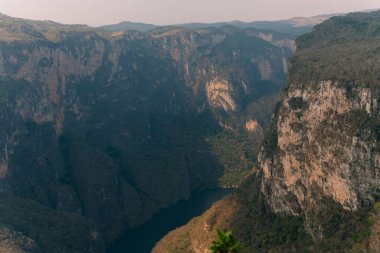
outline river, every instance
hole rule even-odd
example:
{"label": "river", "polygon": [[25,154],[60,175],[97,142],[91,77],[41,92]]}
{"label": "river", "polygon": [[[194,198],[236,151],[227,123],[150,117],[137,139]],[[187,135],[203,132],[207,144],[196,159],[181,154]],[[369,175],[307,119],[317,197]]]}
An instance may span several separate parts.
{"label": "river", "polygon": [[129,230],[119,238],[107,249],[107,253],[150,253],[157,242],[164,236],[176,228],[185,224],[193,218],[200,215],[209,208],[210,208],[212,204],[231,192],[231,190],[219,189],[221,190],[211,190],[195,192],[192,195],[190,199],[180,201],[176,204],[168,208],[164,209],[155,215],[146,223],[142,226],[133,230]]}

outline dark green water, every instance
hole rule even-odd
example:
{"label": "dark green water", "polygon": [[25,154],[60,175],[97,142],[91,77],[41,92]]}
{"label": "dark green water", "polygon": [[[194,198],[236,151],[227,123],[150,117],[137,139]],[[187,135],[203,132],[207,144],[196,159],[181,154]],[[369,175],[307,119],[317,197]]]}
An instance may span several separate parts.
{"label": "dark green water", "polygon": [[212,204],[228,194],[232,190],[225,190],[222,189],[218,190],[213,190],[194,192],[189,200],[180,201],[175,205],[163,210],[155,215],[154,217],[141,227],[128,231],[112,244],[107,251],[107,253],[150,253],[157,242],[168,233],[176,228],[185,224],[193,218],[200,215],[209,208]]}

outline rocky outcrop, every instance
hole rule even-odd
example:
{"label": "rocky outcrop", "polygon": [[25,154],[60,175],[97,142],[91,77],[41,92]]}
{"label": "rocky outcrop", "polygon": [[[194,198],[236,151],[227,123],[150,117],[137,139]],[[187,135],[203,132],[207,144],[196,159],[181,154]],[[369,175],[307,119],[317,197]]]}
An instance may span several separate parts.
{"label": "rocky outcrop", "polygon": [[[280,89],[284,83],[288,73],[286,61],[295,50],[293,37],[286,35],[282,35],[274,32],[262,31],[252,28],[241,30],[231,26],[226,26],[219,29],[203,29],[193,30],[182,28],[161,28],[155,31],[151,32],[151,36],[162,43],[162,47],[177,61],[184,71],[184,77],[188,87],[190,87],[196,99],[198,111],[202,111],[209,107],[222,127],[228,130],[238,128],[244,130],[245,121],[255,116],[261,127],[268,126],[270,115],[274,107],[268,100],[276,100]],[[262,103],[267,103],[267,106],[258,106]],[[256,114],[257,109],[261,112]],[[258,117],[261,113],[264,116]]]}
{"label": "rocky outcrop", "polygon": [[[284,96],[281,108],[278,112],[277,125],[277,146],[276,155],[259,159],[264,172],[264,184],[270,185],[271,193],[268,197],[274,209],[292,214],[298,214],[299,210],[295,209],[287,200],[290,193],[294,194],[300,205],[295,207],[304,209],[313,204],[313,191],[318,188],[324,196],[330,196],[346,209],[355,210],[365,203],[373,202],[373,194],[378,189],[380,177],[378,160],[380,156],[376,151],[377,143],[373,129],[363,127],[359,128],[363,122],[355,122],[359,120],[367,120],[372,117],[377,118],[378,113],[378,93],[360,85],[350,84],[352,96],[348,95],[343,85],[338,82],[324,81],[317,83],[312,83],[294,89],[290,88]],[[284,200],[278,203],[277,199]],[[286,187],[286,191],[280,190]]]}
{"label": "rocky outcrop", "polygon": [[[262,188],[274,212],[305,216],[309,230],[316,239],[323,235],[322,228],[316,224],[312,217],[315,209],[323,206],[323,199],[330,198],[346,210],[355,211],[374,202],[380,189],[379,144],[379,90],[377,82],[371,81],[376,72],[367,71],[365,79],[362,67],[363,62],[359,59],[354,60],[349,56],[361,54],[372,48],[367,44],[372,34],[363,37],[359,40],[354,39],[359,31],[366,33],[366,29],[356,30],[358,24],[368,28],[380,18],[378,13],[353,15],[333,19],[321,25],[311,34],[300,38],[298,42],[299,49],[296,55],[288,84],[281,97],[281,103],[277,110],[267,140],[258,158],[263,172]],[[340,37],[348,29],[351,33],[345,35],[346,40],[342,48],[350,48],[352,52],[339,51],[332,57],[328,54],[335,45],[329,41]],[[348,60],[338,64],[341,68],[339,74],[328,69],[315,70],[323,66],[334,66],[335,57]],[[342,24],[348,25],[340,27],[341,31],[334,35],[318,37],[326,29],[333,29]],[[351,66],[358,66],[354,73],[341,76]],[[308,60],[312,53],[318,60],[319,64]],[[311,73],[308,82],[306,73]]]}
{"label": "rocky outcrop", "polygon": [[245,125],[245,129],[250,132],[262,132],[262,130],[256,120],[254,120],[250,119],[252,120],[247,120]]}
{"label": "rocky outcrop", "polygon": [[232,87],[231,86],[228,82],[224,81],[218,81],[214,80],[216,81],[210,81],[210,82],[206,84],[206,91],[209,105],[213,108],[221,108],[226,112],[232,112],[237,110],[237,108],[236,104],[234,100],[231,96],[233,93]]}

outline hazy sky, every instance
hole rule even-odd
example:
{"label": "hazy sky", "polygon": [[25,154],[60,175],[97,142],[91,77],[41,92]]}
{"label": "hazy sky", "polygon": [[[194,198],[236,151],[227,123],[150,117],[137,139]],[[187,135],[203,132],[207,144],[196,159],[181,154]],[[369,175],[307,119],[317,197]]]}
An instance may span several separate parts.
{"label": "hazy sky", "polygon": [[161,25],[166,24],[173,24],[189,22],[210,22],[240,20],[244,21],[265,20],[274,20],[283,19],[296,16],[311,16],[321,14],[356,11],[376,8],[380,8],[380,0],[0,0],[0,12],[10,16],[43,20],[52,20],[63,23],[75,23],[88,24],[93,26],[120,22],[125,20],[157,24]]}

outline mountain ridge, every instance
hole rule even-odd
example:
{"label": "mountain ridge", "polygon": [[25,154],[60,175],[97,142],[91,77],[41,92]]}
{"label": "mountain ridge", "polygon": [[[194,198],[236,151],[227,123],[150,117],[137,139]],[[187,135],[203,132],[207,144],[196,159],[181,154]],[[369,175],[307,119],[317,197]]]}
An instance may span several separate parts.
{"label": "mountain ridge", "polygon": [[155,29],[162,27],[172,26],[188,28],[192,29],[213,28],[219,28],[230,25],[236,27],[240,29],[248,28],[252,28],[268,30],[274,31],[282,33],[287,33],[295,35],[299,35],[303,33],[309,32],[313,26],[322,22],[334,16],[344,15],[344,13],[336,13],[334,14],[323,14],[310,17],[295,17],[287,19],[270,21],[257,21],[247,22],[236,20],[232,21],[218,22],[205,23],[199,22],[183,23],[170,25],[158,25],[148,24],[136,22],[126,21],[115,24],[100,26],[97,28],[112,31],[138,30],[144,32],[149,32]]}

